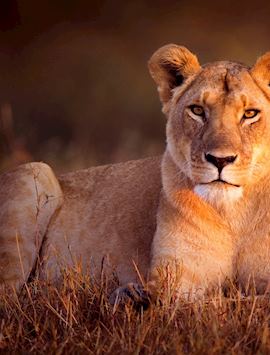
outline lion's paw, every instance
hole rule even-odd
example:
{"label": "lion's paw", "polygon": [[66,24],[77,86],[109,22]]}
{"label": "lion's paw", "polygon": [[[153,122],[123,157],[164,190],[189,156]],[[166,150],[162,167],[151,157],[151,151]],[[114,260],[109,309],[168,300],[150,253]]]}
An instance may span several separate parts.
{"label": "lion's paw", "polygon": [[109,299],[110,304],[114,306],[115,309],[118,306],[124,305],[128,303],[131,303],[135,309],[139,309],[141,308],[146,309],[149,307],[151,300],[150,294],[144,289],[142,285],[135,283],[130,283],[125,286],[117,288],[111,295]]}

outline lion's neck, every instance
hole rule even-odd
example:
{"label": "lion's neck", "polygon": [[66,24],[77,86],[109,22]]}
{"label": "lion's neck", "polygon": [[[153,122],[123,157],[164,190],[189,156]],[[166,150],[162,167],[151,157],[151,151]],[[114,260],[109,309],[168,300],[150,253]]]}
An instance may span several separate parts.
{"label": "lion's neck", "polygon": [[184,172],[179,169],[173,160],[168,150],[166,150],[163,156],[161,168],[162,182],[162,186],[166,196],[169,201],[176,207],[178,203],[176,197],[179,191],[183,189],[187,189],[192,190],[193,186],[191,181],[184,173]]}

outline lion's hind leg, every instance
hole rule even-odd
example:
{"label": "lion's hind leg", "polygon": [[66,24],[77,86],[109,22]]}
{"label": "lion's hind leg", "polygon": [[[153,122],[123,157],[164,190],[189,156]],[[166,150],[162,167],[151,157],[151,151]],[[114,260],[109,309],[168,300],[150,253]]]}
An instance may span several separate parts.
{"label": "lion's hind leg", "polygon": [[62,192],[59,184],[53,172],[49,166],[43,163],[31,163],[22,165],[9,172],[5,173],[0,176],[0,279],[0,287],[8,286],[15,287],[16,291],[22,287],[23,283],[27,281],[31,271],[36,263],[45,233],[51,218],[55,211],[61,206],[62,200]]}

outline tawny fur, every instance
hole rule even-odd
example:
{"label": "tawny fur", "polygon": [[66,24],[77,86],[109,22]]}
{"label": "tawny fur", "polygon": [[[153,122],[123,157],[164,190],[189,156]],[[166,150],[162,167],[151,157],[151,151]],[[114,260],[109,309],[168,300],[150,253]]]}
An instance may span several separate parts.
{"label": "tawny fur", "polygon": [[[164,156],[93,168],[63,175],[57,179],[50,168],[42,163],[27,164],[1,176],[0,251],[1,284],[14,285],[18,290],[38,263],[41,275],[57,280],[61,273],[61,266],[78,264],[86,271],[98,276],[103,266],[110,273],[116,271],[122,285],[139,280],[134,264],[153,288],[159,287],[161,268],[178,266],[181,271],[181,277],[175,288],[180,295],[204,295],[206,291],[216,286],[222,286],[227,278],[236,278],[244,288],[252,277],[259,293],[267,290],[270,278],[270,178],[270,53],[264,54],[251,69],[239,63],[227,62],[216,62],[200,67],[197,58],[185,48],[174,45],[168,45],[159,49],[151,58],[149,64],[150,72],[157,84],[164,112],[167,117],[167,147]],[[233,156],[236,160],[225,166],[219,174],[216,166],[205,159],[207,154],[221,158]],[[205,115],[201,117],[191,112],[191,105],[201,106]],[[254,118],[244,118],[245,110],[258,110]]]}

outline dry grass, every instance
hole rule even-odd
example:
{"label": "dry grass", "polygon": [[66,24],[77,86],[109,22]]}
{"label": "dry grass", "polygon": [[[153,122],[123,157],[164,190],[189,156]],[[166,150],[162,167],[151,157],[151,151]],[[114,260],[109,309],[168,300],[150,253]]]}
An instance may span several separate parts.
{"label": "dry grass", "polygon": [[114,312],[107,299],[113,285],[105,280],[101,283],[93,282],[87,277],[73,270],[65,274],[63,283],[59,289],[41,281],[34,281],[25,287],[19,298],[7,293],[1,296],[0,327],[0,351],[11,353],[84,354],[90,353],[99,354],[180,354],[184,353],[203,354],[211,354],[230,353],[237,354],[270,353],[269,320],[270,316],[269,303],[269,298],[265,296],[261,297],[253,296],[244,299],[237,290],[232,288],[228,296],[218,295],[207,302],[190,303],[182,301],[175,303],[168,296],[162,304],[150,306],[148,310],[135,311],[130,304],[120,307]]}

